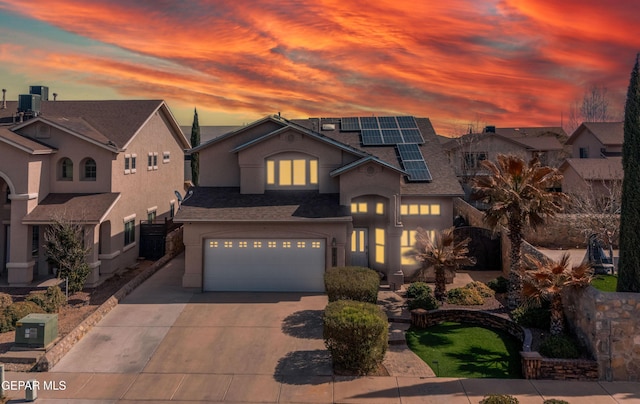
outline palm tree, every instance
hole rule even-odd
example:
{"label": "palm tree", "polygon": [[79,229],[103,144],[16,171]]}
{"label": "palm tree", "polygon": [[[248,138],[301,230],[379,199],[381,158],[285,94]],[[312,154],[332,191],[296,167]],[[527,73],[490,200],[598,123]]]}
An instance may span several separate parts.
{"label": "palm tree", "polygon": [[481,161],[482,167],[490,173],[485,176],[479,175],[474,178],[475,197],[488,205],[488,209],[484,213],[484,221],[495,230],[502,224],[506,224],[508,231],[508,237],[511,243],[510,258],[509,287],[507,302],[509,309],[517,308],[521,295],[521,280],[519,274],[521,263],[521,247],[523,240],[523,228],[527,225],[534,229],[539,225],[543,224],[545,217],[554,215],[563,209],[561,203],[568,198],[563,193],[547,191],[561,181],[562,175],[554,168],[542,166],[536,157],[527,163],[521,157],[510,155],[497,155],[497,164],[487,160]]}
{"label": "palm tree", "polygon": [[565,253],[558,262],[550,261],[542,262],[531,256],[527,256],[527,260],[531,261],[535,267],[535,271],[528,271],[522,270],[523,286],[523,294],[529,301],[536,305],[540,304],[542,300],[549,301],[551,318],[550,325],[550,331],[551,335],[561,335],[564,331],[564,318],[562,300],[562,293],[566,288],[573,287],[585,287],[590,284],[593,272],[589,264],[585,262],[569,269],[569,254]]}
{"label": "palm tree", "polygon": [[416,244],[413,250],[406,254],[412,256],[417,260],[424,263],[418,274],[418,278],[423,277],[427,268],[433,266],[435,270],[435,288],[434,292],[435,298],[442,303],[446,298],[446,277],[447,271],[453,272],[461,266],[475,264],[475,259],[468,256],[468,245],[470,238],[465,239],[461,241],[456,241],[453,233],[454,227],[443,230],[435,234],[435,240],[431,240],[427,231],[419,227],[416,229]]}

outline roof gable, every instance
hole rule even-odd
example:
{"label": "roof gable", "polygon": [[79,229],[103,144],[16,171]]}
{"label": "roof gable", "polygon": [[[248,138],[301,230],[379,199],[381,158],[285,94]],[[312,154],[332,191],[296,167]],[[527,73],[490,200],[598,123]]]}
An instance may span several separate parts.
{"label": "roof gable", "polygon": [[4,127],[0,127],[0,142],[1,142],[33,155],[55,153],[56,149],[50,147],[33,140],[17,134]]}
{"label": "roof gable", "polygon": [[622,146],[624,138],[624,122],[584,122],[574,131],[567,141],[566,144],[570,145],[574,143],[576,139],[586,133],[588,133],[595,137],[600,143],[606,146]]}

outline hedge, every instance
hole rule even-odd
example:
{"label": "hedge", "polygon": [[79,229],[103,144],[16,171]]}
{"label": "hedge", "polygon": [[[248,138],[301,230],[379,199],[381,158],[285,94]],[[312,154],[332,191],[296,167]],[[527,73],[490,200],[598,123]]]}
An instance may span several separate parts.
{"label": "hedge", "polygon": [[324,324],[323,335],[325,344],[332,356],[334,365],[336,369],[362,374],[366,374],[378,368],[384,357],[388,343],[388,318],[381,308],[374,304],[347,300],[340,300],[328,304],[324,313]]}
{"label": "hedge", "polygon": [[377,303],[377,298],[380,279],[378,273],[366,267],[349,266],[347,267],[337,267],[329,269],[325,274],[324,278],[326,291],[330,302],[341,300],[352,300],[373,303]]}

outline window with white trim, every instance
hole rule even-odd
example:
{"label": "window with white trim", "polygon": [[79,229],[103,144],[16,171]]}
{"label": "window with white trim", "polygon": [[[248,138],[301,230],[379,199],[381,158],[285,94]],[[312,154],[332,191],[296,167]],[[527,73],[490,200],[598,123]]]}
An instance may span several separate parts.
{"label": "window with white trim", "polygon": [[169,163],[170,161],[170,153],[169,151],[165,151],[164,153],[163,151],[163,164]]}
{"label": "window with white trim", "polygon": [[125,154],[124,161],[124,174],[130,174],[131,170],[131,155],[129,154]]}
{"label": "window with white trim", "polygon": [[288,188],[297,187],[307,189],[316,189],[318,186],[318,160],[304,156],[288,158],[280,157],[270,158],[266,160],[266,180],[267,188],[271,189]]}

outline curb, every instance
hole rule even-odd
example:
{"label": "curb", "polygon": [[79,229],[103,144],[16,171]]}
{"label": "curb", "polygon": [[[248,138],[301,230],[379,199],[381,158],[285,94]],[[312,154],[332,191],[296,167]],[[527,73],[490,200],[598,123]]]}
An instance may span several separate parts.
{"label": "curb", "polygon": [[115,307],[119,304],[119,302],[170,261],[183,251],[178,252],[165,255],[123,286],[102,304],[90,315],[86,318],[64,337],[56,343],[56,345],[40,358],[32,370],[36,372],[47,372],[66,355],[74,345],[78,342],[103,318]]}

